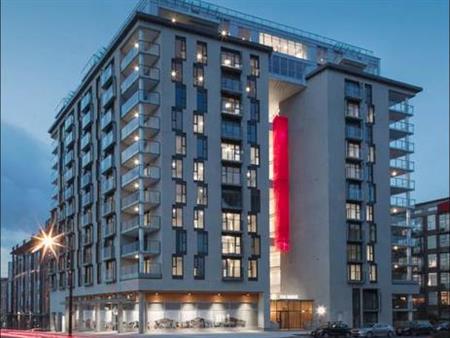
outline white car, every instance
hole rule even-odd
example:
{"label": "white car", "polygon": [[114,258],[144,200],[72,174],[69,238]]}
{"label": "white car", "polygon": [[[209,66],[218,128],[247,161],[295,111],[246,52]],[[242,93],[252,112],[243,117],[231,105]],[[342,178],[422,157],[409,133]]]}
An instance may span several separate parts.
{"label": "white car", "polygon": [[393,337],[395,333],[394,327],[390,326],[392,325],[376,323],[378,324],[374,324],[362,327],[363,328],[358,328],[352,329],[351,333],[353,337],[364,337],[369,338],[382,336]]}

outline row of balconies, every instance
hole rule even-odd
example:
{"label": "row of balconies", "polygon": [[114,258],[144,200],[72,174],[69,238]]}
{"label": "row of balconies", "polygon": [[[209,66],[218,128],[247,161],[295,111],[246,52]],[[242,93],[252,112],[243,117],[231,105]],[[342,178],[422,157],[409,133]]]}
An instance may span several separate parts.
{"label": "row of balconies", "polygon": [[161,265],[160,263],[156,263],[148,264],[140,269],[139,270],[139,266],[136,262],[135,264],[125,265],[121,265],[121,279],[126,279],[149,278],[161,278],[162,274]]}
{"label": "row of balconies", "polygon": [[142,247],[139,240],[126,244],[121,244],[121,253],[122,257],[134,256],[137,254],[142,253],[145,255],[159,255],[161,250],[160,245],[160,240],[148,240],[144,241]]}

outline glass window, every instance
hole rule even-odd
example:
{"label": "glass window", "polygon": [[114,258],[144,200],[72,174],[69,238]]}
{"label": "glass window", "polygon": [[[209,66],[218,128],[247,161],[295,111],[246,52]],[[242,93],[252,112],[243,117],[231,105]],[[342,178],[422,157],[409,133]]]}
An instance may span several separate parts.
{"label": "glass window", "polygon": [[196,279],[204,279],[205,277],[205,259],[203,256],[195,255],[194,258],[194,272],[193,272],[195,280]]}
{"label": "glass window", "polygon": [[182,111],[176,110],[172,110],[172,130],[177,131],[182,131],[183,129],[183,118]]}
{"label": "glass window", "polygon": [[222,206],[223,208],[234,209],[238,209],[242,208],[242,195],[240,190],[232,189],[228,189],[224,187],[222,189]]}
{"label": "glass window", "polygon": [[361,245],[359,244],[347,244],[347,260],[350,261],[361,261],[362,259]]}
{"label": "glass window", "polygon": [[437,292],[435,291],[430,291],[432,292],[428,292],[428,304],[431,305],[437,305],[437,300],[438,302],[437,296]]}
{"label": "glass window", "polygon": [[194,160],[193,181],[202,182],[204,181],[204,162]]}
{"label": "glass window", "polygon": [[377,282],[377,265],[375,264],[370,264],[369,267],[369,281],[372,282]]}
{"label": "glass window", "polygon": [[431,273],[428,273],[428,281],[427,285],[431,287],[436,286],[437,286],[437,273],[435,272]]}
{"label": "glass window", "polygon": [[367,259],[368,262],[374,262],[375,258],[374,250],[374,246],[372,244],[368,244],[366,247],[366,251]]}
{"label": "glass window", "polygon": [[196,51],[196,61],[199,63],[206,64],[207,62],[207,44],[203,42],[197,42]]}
{"label": "glass window", "polygon": [[241,266],[241,259],[229,258],[227,258],[222,260],[222,277],[225,279],[235,279],[240,278],[242,277]]}
{"label": "glass window", "polygon": [[450,243],[450,234],[441,234],[439,237],[439,244],[440,248],[445,248],[449,247]]}
{"label": "glass window", "polygon": [[432,235],[427,237],[427,249],[429,250],[436,249],[437,247],[437,237],[436,235]]}
{"label": "glass window", "polygon": [[445,232],[450,231],[450,214],[448,213],[444,213],[446,214],[440,214],[439,217],[439,229],[441,232]]}
{"label": "glass window", "polygon": [[221,147],[221,156],[222,160],[233,161],[241,161],[241,149],[239,144],[225,143],[222,142]]}
{"label": "glass window", "polygon": [[222,113],[224,113],[234,115],[241,115],[241,110],[240,99],[235,97],[232,97],[222,96],[221,105],[221,109]]}
{"label": "glass window", "polygon": [[172,159],[172,178],[176,178],[181,179],[183,178],[183,163],[182,159]]}
{"label": "glass window", "polygon": [[237,232],[241,230],[241,215],[240,213],[226,212],[222,212],[222,231],[235,231]]}
{"label": "glass window", "polygon": [[433,215],[428,215],[427,218],[427,229],[430,230],[436,230],[436,217],[433,213]]}
{"label": "glass window", "polygon": [[346,177],[352,179],[356,179],[361,180],[363,177],[361,166],[360,164],[352,163],[346,163]]}
{"label": "glass window", "polygon": [[450,253],[440,253],[440,260],[439,265],[441,270],[449,270],[450,268]]}
{"label": "glass window", "polygon": [[259,61],[259,57],[254,55],[251,55],[250,58],[250,75],[258,77],[260,74],[260,68]]}
{"label": "glass window", "polygon": [[370,163],[375,163],[375,146],[371,145],[370,147],[369,145],[368,160],[366,160]]}
{"label": "glass window", "polygon": [[176,136],[175,143],[176,146],[175,153],[179,155],[185,155],[186,153],[186,136],[177,134]]}
{"label": "glass window", "polygon": [[172,256],[172,277],[175,278],[183,278],[183,257],[181,256]]}
{"label": "glass window", "polygon": [[222,235],[222,254],[225,255],[240,255],[241,253],[241,237],[237,235]]}
{"label": "glass window", "polygon": [[436,268],[437,266],[437,254],[428,254],[428,267],[431,268]]}
{"label": "glass window", "polygon": [[374,223],[370,224],[369,225],[369,241],[372,242],[376,242],[377,240],[377,229],[376,224],[372,224]]}
{"label": "glass window", "polygon": [[196,208],[195,210],[194,208],[194,229],[204,229],[204,211],[205,210]]}
{"label": "glass window", "polygon": [[362,235],[361,224],[355,223],[349,223],[348,226],[348,241],[361,241],[362,239]]}
{"label": "glass window", "polygon": [[255,98],[256,98],[257,89],[256,84],[256,79],[252,77],[248,77],[247,79],[247,83],[246,90],[248,97]]}
{"label": "glass window", "polygon": [[257,215],[255,214],[248,214],[247,219],[248,232],[251,233],[257,233]]}
{"label": "glass window", "polygon": [[440,301],[441,305],[448,306],[450,306],[450,291],[441,291],[440,295]]}
{"label": "glass window", "polygon": [[373,222],[374,220],[374,214],[373,216],[374,210],[372,205],[366,205],[366,221],[369,222]]}
{"label": "glass window", "polygon": [[252,120],[247,122],[247,142],[251,144],[253,144],[257,143],[257,126],[255,121]]}
{"label": "glass window", "polygon": [[173,207],[172,210],[172,226],[175,227],[183,227],[183,208],[179,207]]}
{"label": "glass window", "polygon": [[347,142],[347,157],[359,159],[360,157],[360,144],[357,143]]}
{"label": "glass window", "polygon": [[251,255],[254,256],[260,256],[260,237],[256,236],[252,236],[251,239]]}
{"label": "glass window", "polygon": [[185,60],[186,58],[186,39],[183,37],[181,37],[177,36],[175,40],[175,57],[180,59]]}
{"label": "glass window", "polygon": [[352,220],[361,220],[361,207],[359,204],[355,203],[346,203],[346,211],[347,219]]}
{"label": "glass window", "polygon": [[175,107],[178,109],[185,109],[186,107],[186,86],[180,83],[176,83],[175,88]]}
{"label": "glass window", "polygon": [[186,185],[183,181],[183,183],[178,182],[177,184],[176,182],[176,202],[179,203],[186,203]]}
{"label": "glass window", "polygon": [[197,91],[197,111],[200,112],[207,112],[207,90],[202,88],[198,88]]}
{"label": "glass window", "polygon": [[351,281],[361,281],[362,279],[362,268],[361,264],[348,264],[348,280]]}
{"label": "glass window", "polygon": [[360,110],[359,103],[350,101],[347,101],[346,104],[346,115],[352,117],[359,118],[360,116]]}
{"label": "glass window", "polygon": [[257,173],[256,169],[248,169],[247,174],[247,183],[248,187],[257,187]]}
{"label": "glass window", "polygon": [[374,122],[375,124],[375,107],[373,105],[369,105],[368,108],[367,123],[373,124]]}
{"label": "glass window", "polygon": [[207,255],[208,253],[208,233],[205,231],[199,231],[197,234],[197,244],[198,254],[203,255]]}
{"label": "glass window", "polygon": [[187,248],[187,237],[186,230],[176,230],[176,241],[175,250],[177,255],[181,255],[186,254]]}
{"label": "glass window", "polygon": [[222,184],[235,185],[240,185],[241,183],[241,171],[240,167],[226,166],[222,166]]}
{"label": "glass window", "polygon": [[194,86],[203,87],[204,85],[205,80],[204,77],[204,70],[203,65],[198,64],[194,64],[193,71],[193,82]]}
{"label": "glass window", "polygon": [[204,134],[204,115],[200,114],[193,114],[193,129],[194,133],[203,134]]}
{"label": "glass window", "polygon": [[178,82],[182,82],[183,80],[183,65],[181,61],[177,60],[172,60],[172,68],[171,75],[172,81]]}
{"label": "glass window", "polygon": [[207,144],[207,137],[205,136],[198,136],[197,139],[197,156],[199,159],[206,160],[207,158],[207,149],[208,151]]}
{"label": "glass window", "polygon": [[253,98],[250,102],[250,119],[254,121],[259,121],[260,115],[260,108],[259,101],[254,99]]}
{"label": "glass window", "polygon": [[440,275],[440,287],[444,289],[449,289],[450,287],[450,273],[448,272],[441,272]]}
{"label": "glass window", "polygon": [[250,149],[250,164],[253,165],[259,165],[260,163],[260,158],[259,147],[257,146],[251,146]]}
{"label": "glass window", "polygon": [[251,280],[257,280],[258,276],[258,263],[257,259],[249,259],[248,262],[248,279]]}
{"label": "glass window", "polygon": [[367,104],[372,104],[372,86],[368,84],[365,84],[365,100]]}
{"label": "glass window", "polygon": [[207,205],[207,186],[202,185],[198,185],[197,188],[197,197],[196,201],[198,205]]}

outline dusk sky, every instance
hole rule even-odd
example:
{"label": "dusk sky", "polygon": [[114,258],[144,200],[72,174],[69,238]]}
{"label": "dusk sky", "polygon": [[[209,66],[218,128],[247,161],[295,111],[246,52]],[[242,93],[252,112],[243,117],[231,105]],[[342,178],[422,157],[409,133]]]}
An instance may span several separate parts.
{"label": "dusk sky", "polygon": [[[77,87],[81,79],[81,71],[91,55],[101,47],[106,46],[137,2],[136,0],[84,0],[80,1],[32,0],[3,0],[1,4],[1,214],[2,238],[1,242],[2,276],[7,275],[6,264],[11,246],[21,241],[37,230],[49,215],[50,186],[50,139],[47,131],[55,115],[55,108],[62,98]],[[415,173],[416,187],[415,198],[418,202],[449,195],[449,42],[448,1],[394,1],[272,0],[210,0],[214,3],[373,50],[381,60],[381,75],[423,87],[423,91],[412,102],[415,106]]]}

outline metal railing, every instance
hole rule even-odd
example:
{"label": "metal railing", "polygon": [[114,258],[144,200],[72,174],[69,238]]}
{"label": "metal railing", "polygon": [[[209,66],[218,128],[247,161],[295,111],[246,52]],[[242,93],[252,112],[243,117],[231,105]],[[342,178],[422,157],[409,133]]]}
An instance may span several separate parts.
{"label": "metal railing", "polygon": [[415,167],[414,162],[410,160],[402,159],[397,159],[399,158],[395,159],[391,159],[390,162],[390,166],[391,168],[400,169],[407,171],[414,171]]}
{"label": "metal railing", "polygon": [[399,188],[411,190],[414,190],[415,186],[415,181],[411,179],[396,177],[391,177],[390,180],[390,186],[393,188]]}
{"label": "metal railing", "polygon": [[395,130],[411,134],[414,133],[414,124],[404,121],[398,121],[390,124],[389,127],[391,130]]}
{"label": "metal railing", "polygon": [[122,128],[121,132],[121,136],[122,140],[129,136],[132,133],[138,128],[141,127],[149,128],[157,130],[161,129],[160,128],[160,121],[159,117],[153,116],[139,116],[136,118],[134,118]]}
{"label": "metal railing", "polygon": [[126,102],[122,104],[121,109],[121,117],[123,117],[134,107],[138,104],[140,103],[144,103],[151,104],[157,106],[159,106],[160,102],[160,96],[158,92],[150,92],[142,90],[139,90],[129,98]]}
{"label": "metal railing", "polygon": [[139,67],[138,65],[138,70],[134,70],[128,77],[123,80],[120,87],[121,87],[121,92],[122,94],[128,90],[136,80],[138,80],[140,77],[153,80],[155,81],[159,81],[160,79],[160,72],[158,68],[153,67],[149,67],[140,65]]}
{"label": "metal railing", "polygon": [[403,208],[413,208],[415,204],[415,200],[411,198],[400,197],[396,196],[391,196],[390,201],[391,208],[392,207]]}
{"label": "metal railing", "polygon": [[400,102],[398,103],[391,103],[389,108],[391,111],[400,112],[408,115],[411,116],[414,114],[414,106],[411,105],[405,102]]}
{"label": "metal railing", "polygon": [[390,143],[390,148],[394,149],[403,150],[407,152],[414,152],[414,143],[403,139],[398,140],[392,141]]}
{"label": "metal railing", "polygon": [[150,154],[157,156],[160,154],[160,146],[159,142],[137,141],[124,150],[122,152],[122,163],[125,162],[131,158],[136,154],[139,152]]}
{"label": "metal railing", "polygon": [[130,170],[122,176],[122,186],[123,186],[134,180],[138,178],[148,178],[156,180],[160,180],[160,168],[155,166],[145,166],[145,167],[140,165]]}

